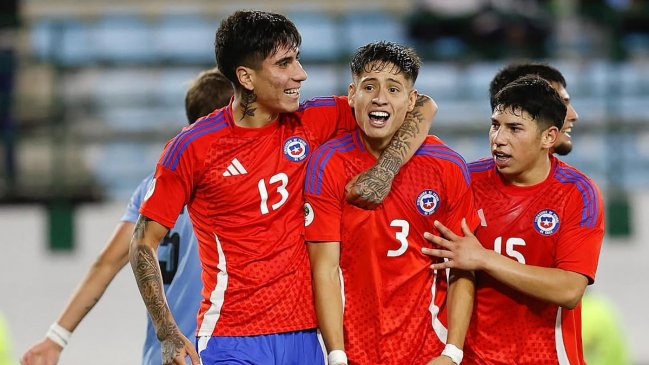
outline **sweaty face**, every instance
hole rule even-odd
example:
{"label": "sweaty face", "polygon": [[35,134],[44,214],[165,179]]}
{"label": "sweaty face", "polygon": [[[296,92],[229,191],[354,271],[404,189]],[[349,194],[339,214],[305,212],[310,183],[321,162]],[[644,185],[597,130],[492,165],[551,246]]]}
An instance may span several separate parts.
{"label": "sweaty face", "polygon": [[393,135],[402,125],[407,112],[412,110],[417,97],[417,92],[413,88],[412,82],[394,65],[390,63],[378,68],[378,63],[371,63],[361,74],[354,77],[354,81],[349,87],[349,104],[354,110],[356,120],[363,133],[363,137],[366,147],[375,154],[379,154],[389,143]]}
{"label": "sweaty face", "polygon": [[553,148],[553,152],[559,155],[566,155],[571,152],[573,146],[571,137],[572,129],[578,119],[578,115],[576,111],[570,103],[570,97],[566,89],[559,82],[550,82],[551,86],[557,91],[567,108],[566,115],[562,129]]}
{"label": "sweaty face", "polygon": [[266,112],[270,114],[274,114],[286,112],[293,112],[297,110],[299,106],[299,102],[301,82],[306,80],[307,76],[298,59],[298,49],[289,47],[284,47],[279,49],[264,60],[258,70],[254,70],[254,75],[253,84],[256,97],[256,105],[260,112]]}
{"label": "sweaty face", "polygon": [[492,122],[489,134],[489,138],[491,146],[491,152],[498,170],[506,181],[515,185],[531,185],[541,182],[546,177],[549,165],[549,158],[548,151],[554,142],[554,138],[548,140],[546,135],[549,129],[556,131],[556,127],[551,127],[545,131],[540,131],[537,124],[527,112],[508,108],[501,110],[497,107],[492,115]]}

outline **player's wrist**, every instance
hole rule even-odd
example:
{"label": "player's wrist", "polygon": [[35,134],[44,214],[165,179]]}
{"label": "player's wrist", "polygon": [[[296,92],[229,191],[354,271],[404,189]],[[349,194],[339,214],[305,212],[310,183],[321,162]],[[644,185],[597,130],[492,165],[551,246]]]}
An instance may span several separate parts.
{"label": "player's wrist", "polygon": [[63,349],[66,347],[70,340],[72,332],[66,329],[61,326],[56,322],[51,325],[46,333],[46,338],[47,338],[58,345]]}
{"label": "player's wrist", "polygon": [[333,350],[328,354],[327,359],[328,365],[336,365],[343,364],[347,365],[348,364],[348,360],[345,351],[341,350]]}
{"label": "player's wrist", "polygon": [[459,365],[460,365],[463,358],[463,350],[452,344],[446,344],[445,348],[444,349],[441,354],[442,356],[446,356],[450,358],[453,362],[454,364]]}

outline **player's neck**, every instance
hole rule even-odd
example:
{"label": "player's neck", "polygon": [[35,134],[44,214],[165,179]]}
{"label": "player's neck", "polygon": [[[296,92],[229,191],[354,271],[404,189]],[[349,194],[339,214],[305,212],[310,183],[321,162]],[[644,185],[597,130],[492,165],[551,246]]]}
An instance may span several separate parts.
{"label": "player's neck", "polygon": [[516,186],[531,186],[539,184],[546,180],[550,173],[552,168],[552,162],[549,154],[544,156],[540,156],[538,160],[529,168],[521,172],[521,173],[509,176],[503,174],[503,180],[508,184]]}
{"label": "player's neck", "polygon": [[390,144],[391,138],[371,138],[365,135],[363,131],[361,130],[360,138],[366,150],[377,159],[382,153]]}
{"label": "player's neck", "polygon": [[235,97],[232,104],[232,113],[235,124],[240,127],[247,128],[261,128],[266,126],[274,121],[278,118],[278,114],[267,111],[262,108],[255,102],[246,103],[242,102],[241,98],[237,98]]}

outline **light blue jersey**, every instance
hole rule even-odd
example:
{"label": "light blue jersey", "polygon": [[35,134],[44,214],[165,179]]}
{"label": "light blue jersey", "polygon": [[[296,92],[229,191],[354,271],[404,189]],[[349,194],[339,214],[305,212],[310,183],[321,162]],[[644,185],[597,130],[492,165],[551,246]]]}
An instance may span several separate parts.
{"label": "light blue jersey", "polygon": [[[165,294],[171,311],[182,333],[191,340],[195,339],[196,317],[201,299],[201,266],[197,249],[197,242],[188,213],[183,209],[176,222],[160,244],[157,252],[163,278]],[[151,320],[147,315],[147,332],[143,350],[142,365],[161,365],[161,355],[160,344],[156,336]],[[139,215],[139,209],[153,177],[153,173],[141,182],[133,194],[121,221],[136,222]]]}

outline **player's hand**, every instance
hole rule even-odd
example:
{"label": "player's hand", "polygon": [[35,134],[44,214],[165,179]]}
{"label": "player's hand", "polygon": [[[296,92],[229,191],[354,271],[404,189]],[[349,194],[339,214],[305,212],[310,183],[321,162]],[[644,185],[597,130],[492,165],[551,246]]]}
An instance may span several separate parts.
{"label": "player's hand", "polygon": [[166,339],[161,341],[162,363],[164,365],[189,365],[185,360],[188,355],[190,358],[190,364],[195,365],[200,365],[200,360],[198,354],[195,349],[194,345],[185,337],[180,332],[176,331]]}
{"label": "player's hand", "polygon": [[447,356],[440,356],[436,358],[435,358],[427,363],[426,365],[452,365],[456,364],[451,360],[451,358]]}
{"label": "player's hand", "polygon": [[363,209],[372,210],[381,204],[390,191],[394,175],[375,166],[355,176],[346,186],[347,201],[351,204]]}
{"label": "player's hand", "polygon": [[59,345],[47,338],[46,338],[32,347],[23,355],[20,361],[22,365],[56,365],[58,361],[63,348]]}
{"label": "player's hand", "polygon": [[462,219],[461,225],[463,236],[459,236],[439,222],[435,220],[434,224],[442,236],[436,236],[428,232],[424,233],[424,238],[440,247],[441,248],[422,248],[422,252],[429,256],[448,259],[449,260],[434,263],[430,267],[437,270],[452,268],[463,270],[480,270],[483,268],[484,256],[487,251],[477,239],[469,228],[465,219]]}

